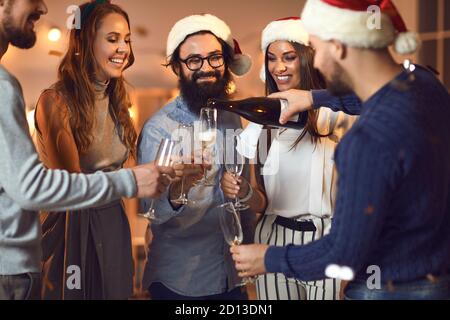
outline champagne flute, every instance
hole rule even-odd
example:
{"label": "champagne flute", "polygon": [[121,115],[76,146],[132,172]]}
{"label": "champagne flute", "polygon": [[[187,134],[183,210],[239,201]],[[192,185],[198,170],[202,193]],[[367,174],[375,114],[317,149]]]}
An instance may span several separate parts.
{"label": "champagne flute", "polygon": [[[178,142],[175,148],[175,154],[177,158],[174,163],[183,164],[189,164],[193,161],[189,158],[192,154],[192,140],[194,132],[194,129],[192,125],[183,124],[179,124],[178,128],[177,137]],[[173,203],[181,205],[187,205],[192,204],[195,202],[188,199],[187,195],[184,191],[185,181],[184,175],[181,180],[181,189],[179,198],[170,201]]]}
{"label": "champagne flute", "polygon": [[[213,108],[202,108],[200,112],[200,126],[199,139],[202,144],[202,155],[204,164],[212,164],[212,160],[214,156],[216,140],[217,130],[217,110]],[[197,185],[209,186],[213,186],[215,185],[214,181],[210,181],[207,176],[207,169],[204,169],[204,175],[202,180],[197,183]]]}
{"label": "champagne flute", "polygon": [[[219,220],[220,224],[224,237],[225,241],[231,246],[235,246],[240,245],[243,241],[244,236],[239,215],[239,213],[232,202],[224,204],[218,207],[226,210],[220,210],[219,216]],[[256,277],[245,277],[239,285],[242,286],[253,283]]]}
{"label": "champagne flute", "polygon": [[[231,134],[226,136],[224,148],[225,161],[224,162],[226,171],[230,174],[237,180],[242,174],[244,168],[245,162],[245,157],[237,151],[237,147],[240,143],[240,136],[235,134]],[[237,211],[241,211],[246,210],[250,208],[248,205],[241,203],[238,195],[235,199],[234,207]]]}
{"label": "champagne flute", "polygon": [[[158,148],[155,160],[156,167],[170,167],[172,164],[172,158],[174,150],[175,145],[175,141],[168,139],[162,139]],[[156,212],[154,208],[154,199],[152,199],[149,210],[145,213],[139,213],[138,215],[147,219],[152,220],[156,219]]]}

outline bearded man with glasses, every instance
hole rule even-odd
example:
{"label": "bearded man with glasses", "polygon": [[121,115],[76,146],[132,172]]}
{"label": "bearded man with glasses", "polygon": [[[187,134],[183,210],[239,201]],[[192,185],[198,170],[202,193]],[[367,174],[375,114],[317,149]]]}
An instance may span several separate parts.
{"label": "bearded man with glasses", "polygon": [[[153,238],[149,248],[149,255],[143,281],[143,288],[148,288],[152,299],[161,300],[222,300],[245,299],[246,295],[236,286],[240,281],[233,266],[228,248],[220,228],[218,206],[225,201],[219,182],[223,172],[222,166],[213,165],[209,173],[215,183],[213,187],[201,185],[193,186],[194,181],[202,175],[202,166],[193,164],[176,166],[177,177],[185,176],[184,191],[193,202],[183,206],[176,206],[169,200],[178,198],[180,191],[180,182],[174,182],[166,194],[154,203],[156,217],[151,224]],[[214,16],[207,14],[189,16],[177,22],[168,36],[167,49],[168,64],[179,79],[180,94],[175,100],[164,107],[145,124],[138,142],[138,159],[141,164],[154,158],[161,139],[170,137],[180,124],[190,125],[199,120],[200,109],[205,106],[209,98],[229,98],[229,87],[232,80],[232,73],[239,76],[243,75],[249,71],[251,64],[250,58],[242,54],[236,41],[232,38],[230,29],[223,21]],[[217,125],[219,133],[224,134],[227,129],[235,130],[241,128],[240,116],[218,110]],[[242,212],[241,217],[247,243],[253,240],[253,221],[255,217],[251,212]],[[150,206],[151,199],[141,200],[141,212],[146,212]],[[242,189],[243,198],[250,190],[246,185]],[[248,180],[248,170],[243,174]]]}

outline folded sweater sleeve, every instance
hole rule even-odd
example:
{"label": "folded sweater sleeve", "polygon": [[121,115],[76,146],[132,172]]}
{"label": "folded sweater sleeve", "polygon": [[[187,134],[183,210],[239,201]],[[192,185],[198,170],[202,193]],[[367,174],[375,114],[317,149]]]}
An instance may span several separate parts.
{"label": "folded sweater sleeve", "polygon": [[328,90],[312,90],[313,104],[313,108],[317,109],[321,107],[326,107],[331,109],[336,112],[338,111],[342,111],[347,114],[352,115],[359,115],[361,111],[362,103],[360,99],[354,94],[352,94],[340,97],[333,96]]}

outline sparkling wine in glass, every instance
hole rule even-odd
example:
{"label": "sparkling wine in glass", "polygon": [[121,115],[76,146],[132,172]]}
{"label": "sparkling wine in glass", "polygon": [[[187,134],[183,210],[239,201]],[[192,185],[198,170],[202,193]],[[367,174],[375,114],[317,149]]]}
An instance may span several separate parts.
{"label": "sparkling wine in glass", "polygon": [[[213,163],[213,159],[215,155],[215,150],[217,131],[217,110],[212,108],[202,108],[200,112],[200,131],[198,137],[201,142],[202,148],[202,155],[204,165],[209,165]],[[207,172],[208,170],[204,169],[204,176],[202,180],[197,183],[197,185],[210,186],[215,186],[215,182],[208,179]]]}

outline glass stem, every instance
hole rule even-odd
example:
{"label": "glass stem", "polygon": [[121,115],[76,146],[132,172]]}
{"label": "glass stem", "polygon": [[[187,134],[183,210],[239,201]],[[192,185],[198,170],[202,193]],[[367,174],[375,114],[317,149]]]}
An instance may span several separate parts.
{"label": "glass stem", "polygon": [[154,201],[156,200],[152,199],[149,210],[149,212],[152,212],[154,209]]}
{"label": "glass stem", "polygon": [[207,170],[208,169],[204,168],[204,173],[203,180],[206,181],[207,179]]}
{"label": "glass stem", "polygon": [[[238,208],[240,207],[240,202],[239,195],[236,195],[235,203],[235,207]],[[233,175],[236,180],[238,180],[239,176],[238,174],[234,173]]]}
{"label": "glass stem", "polygon": [[186,194],[185,196],[184,189],[185,178],[183,175],[181,182],[181,187],[180,198],[182,199],[186,199]]}

